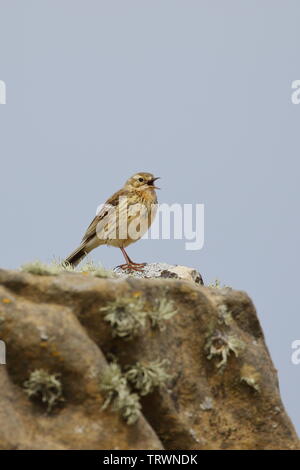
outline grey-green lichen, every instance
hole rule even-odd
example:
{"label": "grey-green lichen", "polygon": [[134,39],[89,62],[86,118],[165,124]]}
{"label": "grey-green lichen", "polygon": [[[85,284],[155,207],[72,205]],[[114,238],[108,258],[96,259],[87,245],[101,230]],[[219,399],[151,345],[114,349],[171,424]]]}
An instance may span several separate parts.
{"label": "grey-green lichen", "polygon": [[116,298],[115,300],[108,302],[105,306],[100,308],[100,311],[105,312],[104,320],[108,322],[112,329],[112,333],[114,337],[120,337],[126,339],[131,339],[136,336],[139,335],[146,325],[147,317],[150,321],[151,325],[153,328],[157,327],[162,330],[165,328],[164,322],[172,318],[177,312],[173,302],[165,298],[162,298],[156,301],[153,306],[148,306],[140,296],[128,297]]}
{"label": "grey-green lichen", "polygon": [[224,304],[222,303],[218,305],[217,309],[218,315],[218,319],[219,323],[229,326],[231,325],[233,320],[231,311],[229,311],[227,306]]}
{"label": "grey-green lichen", "polygon": [[57,405],[59,402],[64,401],[62,390],[62,385],[60,379],[60,374],[50,374],[46,371],[42,369],[39,369],[32,371],[29,377],[24,383],[24,387],[25,391],[30,398],[34,397],[39,399],[46,404],[48,414],[52,411],[53,407]]}
{"label": "grey-green lichen", "polygon": [[154,328],[156,327],[161,330],[165,329],[165,321],[170,320],[178,311],[174,304],[174,302],[164,297],[158,299],[155,304],[150,311],[147,312],[151,322],[151,326]]}
{"label": "grey-green lichen", "polygon": [[163,386],[167,381],[171,379],[171,376],[166,372],[165,368],[168,364],[168,360],[164,360],[160,361],[158,360],[153,362],[143,363],[138,362],[133,366],[129,367],[126,373],[127,380],[138,392],[142,396],[146,395],[152,392],[154,388]]}
{"label": "grey-green lichen", "polygon": [[96,264],[91,261],[88,261],[79,268],[79,270],[75,270],[75,268],[70,269],[70,265],[65,268],[68,270],[70,270],[74,272],[87,273],[100,278],[112,278],[116,277],[115,273],[112,271],[105,268],[100,264]]}
{"label": "grey-green lichen", "polygon": [[221,288],[221,285],[219,280],[217,279],[214,280],[214,281],[207,285],[209,286],[206,287],[215,288]]}
{"label": "grey-green lichen", "polygon": [[55,265],[48,265],[38,260],[25,264],[20,267],[21,271],[37,275],[57,275],[61,272],[59,268]]}
{"label": "grey-green lichen", "polygon": [[131,339],[139,334],[146,324],[146,313],[144,309],[144,305],[141,298],[128,298],[117,298],[114,300],[107,303],[106,306],[100,308],[100,311],[106,312],[104,319],[106,321],[111,325],[113,336],[117,336],[126,339]]}
{"label": "grey-green lichen", "polygon": [[20,268],[21,271],[37,275],[50,275],[55,276],[65,272],[80,273],[87,273],[92,275],[96,277],[105,278],[109,278],[116,277],[114,273],[110,270],[106,270],[102,265],[96,265],[92,262],[88,262],[84,264],[78,269],[75,268],[71,265],[63,261],[54,261],[49,264],[44,263],[38,260],[24,264]]}
{"label": "grey-green lichen", "polygon": [[215,279],[214,281],[207,285],[207,287],[211,288],[215,288],[220,289],[227,288],[231,289],[231,287],[226,285],[221,285],[221,283],[219,279]]}
{"label": "grey-green lichen", "polygon": [[244,343],[233,335],[230,335],[218,330],[209,337],[206,343],[205,348],[206,353],[209,360],[217,356],[221,356],[221,361],[216,365],[219,369],[226,366],[228,358],[231,352],[233,352],[237,358],[240,352],[244,349]]}
{"label": "grey-green lichen", "polygon": [[106,409],[111,404],[114,410],[120,413],[120,414],[128,424],[134,424],[140,416],[141,406],[138,395],[131,392],[128,386],[126,377],[122,373],[120,366],[114,362],[107,366],[101,378],[100,386],[106,396],[102,409]]}

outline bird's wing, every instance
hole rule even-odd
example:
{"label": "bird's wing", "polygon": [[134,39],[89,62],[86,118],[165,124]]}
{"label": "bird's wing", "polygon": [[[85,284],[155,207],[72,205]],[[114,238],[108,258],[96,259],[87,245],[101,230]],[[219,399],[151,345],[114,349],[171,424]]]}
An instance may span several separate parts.
{"label": "bird's wing", "polygon": [[103,206],[98,214],[94,218],[88,227],[83,237],[82,242],[87,242],[93,238],[96,234],[97,230],[97,226],[101,221],[106,224],[110,224],[110,218],[109,216],[111,212],[119,203],[119,198],[127,196],[128,191],[124,190],[120,190],[112,195],[106,202]]}

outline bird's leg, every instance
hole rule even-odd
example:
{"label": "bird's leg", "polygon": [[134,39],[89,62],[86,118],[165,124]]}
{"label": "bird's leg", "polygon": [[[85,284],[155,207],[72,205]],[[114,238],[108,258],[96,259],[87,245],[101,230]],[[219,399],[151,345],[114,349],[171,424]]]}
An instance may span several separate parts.
{"label": "bird's leg", "polygon": [[145,264],[146,263],[136,263],[131,260],[123,247],[120,247],[121,250],[124,256],[126,263],[126,264],[119,265],[118,267],[122,269],[130,269],[138,271],[141,271],[143,268]]}
{"label": "bird's leg", "polygon": [[129,263],[133,265],[140,266],[144,266],[148,263],[136,263],[132,261],[130,257],[129,257],[127,253],[126,253]]}

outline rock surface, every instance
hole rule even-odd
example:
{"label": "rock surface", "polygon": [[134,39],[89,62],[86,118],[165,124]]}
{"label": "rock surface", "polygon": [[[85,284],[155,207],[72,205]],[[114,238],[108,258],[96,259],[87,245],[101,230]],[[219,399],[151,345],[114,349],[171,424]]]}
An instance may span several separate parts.
{"label": "rock surface", "polygon": [[[7,349],[6,365],[0,365],[0,449],[294,449],[299,448],[299,441],[292,424],[285,411],[279,395],[277,375],[266,347],[263,334],[252,302],[245,293],[226,288],[203,287],[194,282],[170,278],[160,279],[127,278],[99,279],[89,274],[66,273],[55,276],[40,276],[21,272],[0,270],[0,339],[5,341]],[[134,424],[128,424],[110,404],[104,410],[103,405],[107,397],[101,386],[101,381],[110,361],[116,362],[123,371],[137,363],[146,365],[154,361],[164,361],[169,380],[146,395],[139,394],[142,408],[140,416]],[[48,415],[43,402],[28,397],[24,390],[24,383],[33,371],[41,369],[60,376],[64,399]],[[108,320],[107,314],[114,305],[123,323],[122,301],[130,310],[146,312],[133,336],[118,337],[120,325]],[[150,312],[162,314],[161,319],[155,323]],[[177,312],[171,315],[166,305],[176,305]]]}
{"label": "rock surface", "polygon": [[113,271],[120,277],[125,278],[129,277],[142,278],[169,278],[186,280],[194,282],[194,283],[203,285],[203,280],[201,275],[196,269],[184,266],[176,265],[172,265],[165,263],[149,263],[145,265],[142,271],[133,271],[129,272],[117,267]]}

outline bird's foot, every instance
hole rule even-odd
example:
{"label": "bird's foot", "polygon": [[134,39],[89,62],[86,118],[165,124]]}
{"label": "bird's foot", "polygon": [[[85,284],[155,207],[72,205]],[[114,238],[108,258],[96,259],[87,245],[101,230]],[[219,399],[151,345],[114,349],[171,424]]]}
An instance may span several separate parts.
{"label": "bird's foot", "polygon": [[129,264],[135,266],[139,267],[143,267],[147,265],[147,264],[146,262],[142,263],[136,263],[130,260]]}
{"label": "bird's foot", "polygon": [[117,267],[121,269],[128,270],[139,271],[143,271],[144,267],[147,264],[145,263],[135,263],[131,262],[131,263],[122,264],[118,266]]}

